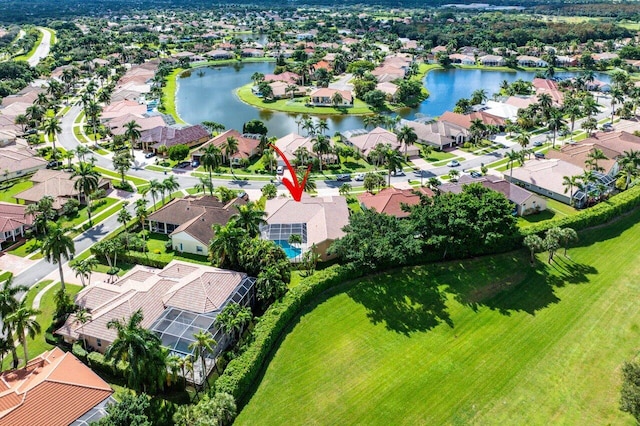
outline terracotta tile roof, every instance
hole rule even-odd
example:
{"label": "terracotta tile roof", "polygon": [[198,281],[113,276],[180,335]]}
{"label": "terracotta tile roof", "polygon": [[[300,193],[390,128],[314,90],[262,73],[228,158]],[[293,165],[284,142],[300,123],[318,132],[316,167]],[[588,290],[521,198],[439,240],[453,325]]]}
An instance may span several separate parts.
{"label": "terracotta tile roof", "polygon": [[236,130],[235,129],[231,129],[211,139],[204,144],[193,155],[194,157],[201,155],[206,147],[210,144],[217,146],[222,149],[222,147],[226,142],[228,137],[234,137],[238,142],[238,152],[233,155],[232,158],[247,159],[256,154],[257,154],[260,141],[257,139],[246,137]]}
{"label": "terracotta tile roof", "polygon": [[136,101],[124,100],[123,101],[115,102],[108,105],[104,107],[101,114],[101,118],[104,120],[107,120],[126,115],[132,114],[138,116],[143,116],[147,111],[146,105],[140,104]]}
{"label": "terracotta tile roof", "polygon": [[27,226],[33,224],[33,218],[31,215],[25,216],[25,206],[23,205],[13,204],[4,202],[0,202],[0,233],[16,230],[23,226]]}
{"label": "terracotta tile roof", "polygon": [[387,130],[380,127],[376,127],[368,133],[360,135],[352,136],[347,141],[357,147],[364,156],[368,156],[375,147],[379,144],[390,144],[393,149],[404,151],[404,144],[399,143],[395,134]]}
{"label": "terracotta tile roof", "polygon": [[340,93],[344,101],[351,102],[353,98],[352,93],[349,91],[335,89],[329,88],[320,88],[311,92],[309,95],[310,98],[318,97],[319,98],[332,98],[336,93]]}
{"label": "terracotta tile roof", "polygon": [[445,183],[438,188],[443,192],[462,193],[464,185],[472,183],[479,183],[486,187],[502,194],[511,201],[517,204],[521,204],[535,194],[523,188],[509,182],[496,176],[492,176],[488,175],[481,178],[473,178],[468,175],[462,175],[457,183]]}
{"label": "terracotta tile roof", "polygon": [[[559,194],[564,194],[565,187],[562,184],[564,176],[577,176],[583,174],[583,168],[562,160],[554,159],[535,159],[526,161],[522,167],[516,167],[512,169],[513,178]],[[509,174],[505,173],[505,179]]]}
{"label": "terracotta tile roof", "polygon": [[[420,197],[415,190],[409,189],[402,190],[391,187],[382,190],[374,195],[367,192],[360,195],[358,199],[366,208],[375,210],[375,211],[400,218],[408,217],[410,213],[402,210],[402,204],[410,206],[420,204]],[[421,187],[421,191],[424,195],[433,196],[433,192],[429,189]]]}
{"label": "terracotta tile roof", "polygon": [[214,272],[207,272],[201,275],[192,281],[184,283],[170,291],[163,299],[164,305],[200,313],[211,312],[220,309],[229,296],[237,286],[244,278],[245,274],[233,271],[222,270],[218,270]]}
{"label": "terracotta tile roof", "polygon": [[95,406],[109,397],[113,392],[109,385],[70,353],[65,353],[57,347],[28,362],[27,368],[4,372],[0,377],[3,387],[0,394],[0,426],[30,425],[65,426],[73,422]]}
{"label": "terracotta tile roof", "polygon": [[481,111],[470,113],[472,114],[460,114],[448,111],[447,111],[438,119],[441,121],[450,123],[464,128],[468,130],[471,126],[472,121],[475,119],[479,119],[486,125],[490,125],[504,126],[504,119]]}
{"label": "terracotta tile roof", "polygon": [[181,225],[172,232],[171,236],[184,232],[191,236],[207,247],[214,235],[212,225],[217,224],[223,225],[227,224],[231,217],[237,213],[236,206],[246,204],[246,200],[242,198],[236,198],[222,208],[206,208],[205,212],[197,217]]}
{"label": "terracotta tile roof", "polygon": [[275,143],[276,147],[282,151],[289,160],[295,159],[295,152],[300,148],[306,148],[309,152],[311,156],[315,156],[315,153],[313,151],[313,142],[311,137],[304,137],[295,133],[291,133],[278,139]]}
{"label": "terracotta tile roof", "polygon": [[17,145],[11,145],[0,148],[0,171],[10,173],[14,173],[18,171],[34,170],[38,168],[45,168],[47,164],[46,160],[35,155],[35,154],[31,149]]}
{"label": "terracotta tile roof", "polygon": [[120,117],[117,117],[109,121],[108,125],[114,135],[121,135],[125,133],[126,129],[125,124],[131,121],[135,121],[140,127],[139,131],[146,131],[157,127],[166,126],[166,124],[162,116],[140,117],[133,114],[127,114]]}

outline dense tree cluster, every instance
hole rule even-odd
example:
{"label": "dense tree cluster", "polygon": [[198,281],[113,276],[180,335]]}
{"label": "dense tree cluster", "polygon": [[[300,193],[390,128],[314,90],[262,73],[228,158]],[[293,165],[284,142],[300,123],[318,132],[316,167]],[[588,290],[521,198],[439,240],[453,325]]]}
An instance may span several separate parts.
{"label": "dense tree cluster", "polygon": [[400,219],[368,210],[352,215],[350,222],[345,228],[346,235],[332,244],[331,251],[341,256],[345,260],[353,262],[360,266],[372,269],[379,269],[406,264],[422,256],[445,258],[464,257],[505,250],[513,247],[518,237],[518,233],[511,203],[501,194],[486,188],[479,184],[465,185],[461,194],[446,193],[431,197],[423,197],[420,204],[411,208],[409,219]]}

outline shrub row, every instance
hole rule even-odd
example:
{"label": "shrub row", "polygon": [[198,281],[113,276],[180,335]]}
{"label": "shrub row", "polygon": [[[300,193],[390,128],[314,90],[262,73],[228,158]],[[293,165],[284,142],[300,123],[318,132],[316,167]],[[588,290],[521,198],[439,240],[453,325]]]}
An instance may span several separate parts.
{"label": "shrub row", "polygon": [[[113,362],[107,362],[104,357],[104,355],[98,352],[90,352],[86,357],[87,362],[90,368],[96,371],[101,372],[107,374],[116,376],[120,378],[126,378],[126,371],[127,367],[126,363],[120,361],[114,366]],[[75,345],[74,348],[75,351]]]}
{"label": "shrub row", "polygon": [[306,278],[296,287],[292,289],[279,301],[270,306],[257,324],[253,332],[253,341],[241,355],[231,361],[216,382],[216,391],[229,393],[234,396],[241,406],[250,389],[263,367],[280,335],[298,313],[302,307],[309,303],[321,293],[343,282],[360,277],[364,274],[364,270],[359,270],[349,265],[335,265],[321,271],[316,272],[313,276]]}
{"label": "shrub row", "polygon": [[533,225],[521,231],[522,235],[541,234],[552,227],[570,227],[577,231],[606,223],[640,206],[640,185],[636,185],[628,190],[614,196],[607,200],[574,215]]}
{"label": "shrub row", "polygon": [[118,257],[118,261],[133,264],[138,264],[161,269],[165,267],[169,262],[163,260],[150,258],[145,253],[135,252],[127,252],[129,253],[119,254]]}

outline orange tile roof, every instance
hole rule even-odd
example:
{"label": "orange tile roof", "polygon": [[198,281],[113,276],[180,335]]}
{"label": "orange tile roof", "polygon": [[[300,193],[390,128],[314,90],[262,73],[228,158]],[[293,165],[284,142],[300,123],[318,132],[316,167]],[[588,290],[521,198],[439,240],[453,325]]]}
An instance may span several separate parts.
{"label": "orange tile roof", "polygon": [[2,386],[0,394],[0,426],[29,425],[65,426],[70,424],[111,395],[113,391],[108,384],[70,353],[65,353],[57,347],[28,362],[26,368],[8,371],[0,375]]}
{"label": "orange tile roof", "polygon": [[359,201],[367,208],[382,213],[400,218],[408,217],[411,214],[402,210],[402,205],[405,204],[409,206],[420,204],[420,196],[416,193],[421,191],[424,195],[433,196],[433,192],[427,188],[422,188],[417,190],[409,189],[402,190],[390,187],[392,188],[386,188],[374,195],[368,192],[358,196]]}

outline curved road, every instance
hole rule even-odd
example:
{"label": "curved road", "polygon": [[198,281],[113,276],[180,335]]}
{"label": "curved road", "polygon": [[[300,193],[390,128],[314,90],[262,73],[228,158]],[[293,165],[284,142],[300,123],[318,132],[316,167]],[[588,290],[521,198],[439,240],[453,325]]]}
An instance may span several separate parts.
{"label": "curved road", "polygon": [[38,30],[44,35],[39,45],[34,53],[27,61],[31,67],[35,67],[39,63],[41,59],[45,58],[49,54],[51,46],[51,40],[52,36],[50,31],[45,30],[44,28],[38,27]]}

